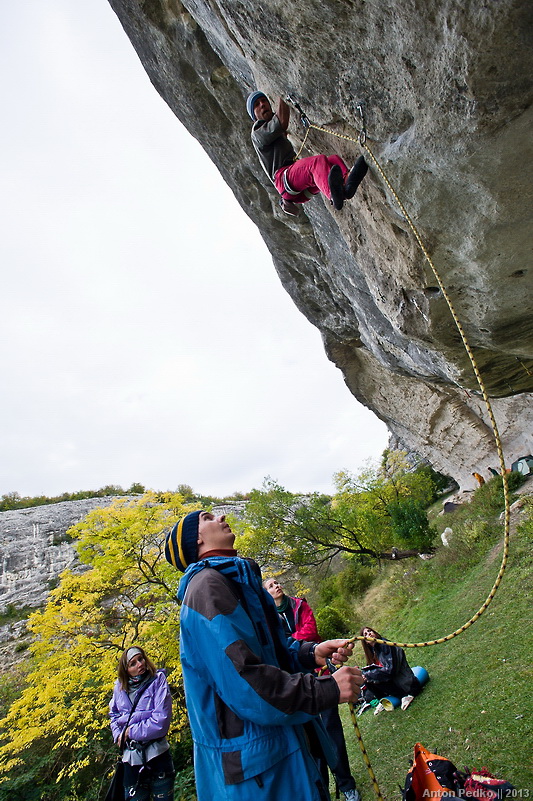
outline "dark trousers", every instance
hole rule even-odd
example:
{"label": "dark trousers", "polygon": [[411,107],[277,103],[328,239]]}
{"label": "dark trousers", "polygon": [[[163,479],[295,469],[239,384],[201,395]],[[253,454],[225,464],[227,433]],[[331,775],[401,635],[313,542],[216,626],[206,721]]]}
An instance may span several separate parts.
{"label": "dark trousers", "polygon": [[345,792],[356,788],[356,782],[351,774],[342,723],[337,706],[321,712],[321,717],[328,733],[335,745],[338,755],[338,764],[333,772],[337,785],[341,791]]}
{"label": "dark trousers", "polygon": [[124,798],[128,801],[147,801],[151,798],[161,801],[174,801],[174,787],[175,773],[169,749],[154,758],[147,763],[147,767],[143,771],[142,766],[132,766],[125,762],[124,785]]}
{"label": "dark trousers", "polygon": [[406,695],[411,695],[415,697],[421,692],[422,686],[414,674],[408,685],[400,686],[393,681],[374,683],[367,681],[364,687],[363,693],[365,701],[369,702],[375,698],[380,699],[389,696],[399,697],[400,699]]}

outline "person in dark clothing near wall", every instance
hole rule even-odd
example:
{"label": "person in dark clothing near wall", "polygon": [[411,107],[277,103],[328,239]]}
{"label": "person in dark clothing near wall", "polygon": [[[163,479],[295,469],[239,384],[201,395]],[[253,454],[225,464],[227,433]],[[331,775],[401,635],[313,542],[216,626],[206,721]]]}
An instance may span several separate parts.
{"label": "person in dark clothing near wall", "polygon": [[[297,639],[309,640],[317,642],[321,641],[313,611],[305,599],[286,595],[281,584],[274,577],[264,581],[263,585],[273,598],[285,632],[286,636]],[[327,731],[336,746],[339,761],[333,771],[338,788],[344,793],[345,801],[360,801],[360,795],[357,789],[355,780],[351,773],[342,724],[337,707],[322,711],[321,716]]]}
{"label": "person in dark clothing near wall", "polygon": [[184,573],[177,595],[182,604],[180,615],[180,649],[187,708],[194,745],[194,763],[198,801],[276,801],[281,798],[296,801],[331,801],[318,767],[325,748],[332,761],[334,756],[319,716],[323,710],[357,698],[363,679],[359,668],[344,666],[328,677],[317,677],[310,671],[330,657],[337,665],[347,660],[352,648],[346,640],[333,640],[318,644],[286,639],[272,599],[263,588],[258,565],[252,560],[239,557],[233,548],[234,536],[224,517],[203,511],[187,514],[166,536],[165,556],[170,563]]}
{"label": "person in dark clothing near wall", "polygon": [[275,113],[264,92],[256,91],[247,96],[246,109],[254,122],[251,134],[252,142],[263,168],[281,196],[280,204],[283,211],[292,216],[297,216],[299,212],[299,204],[305,203],[315,195],[321,193],[330,200],[336,210],[342,209],[344,201],[353,197],[368,168],[363,156],[359,157],[350,171],[339,155],[319,155],[307,157],[296,160],[296,154],[292,145],[287,136],[290,117],[290,108],[283,99],[279,98]]}
{"label": "person in dark clothing near wall", "polygon": [[[372,643],[365,640],[362,643],[367,663],[366,667],[362,668],[365,678],[365,685],[363,689],[363,694],[367,703],[375,699],[381,699],[391,695],[401,699],[401,709],[405,710],[422,689],[421,684],[408,664],[404,651],[400,647],[390,645],[386,643]],[[364,625],[359,632],[361,636],[371,638],[386,639],[370,627]],[[377,706],[374,715],[382,711],[383,707]]]}

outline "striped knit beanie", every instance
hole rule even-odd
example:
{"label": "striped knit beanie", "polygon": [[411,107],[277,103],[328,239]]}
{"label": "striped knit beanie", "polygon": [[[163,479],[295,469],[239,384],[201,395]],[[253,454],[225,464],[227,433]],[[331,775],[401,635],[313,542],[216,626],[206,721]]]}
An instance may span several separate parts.
{"label": "striped knit beanie", "polygon": [[165,549],[165,557],[173,566],[184,573],[188,566],[198,560],[198,539],[199,517],[202,511],[195,511],[190,513],[180,520],[172,529],[166,538]]}
{"label": "striped knit beanie", "polygon": [[246,102],[246,106],[248,113],[252,120],[256,120],[254,112],[254,106],[257,100],[262,97],[266,97],[263,91],[255,91],[249,94]]}

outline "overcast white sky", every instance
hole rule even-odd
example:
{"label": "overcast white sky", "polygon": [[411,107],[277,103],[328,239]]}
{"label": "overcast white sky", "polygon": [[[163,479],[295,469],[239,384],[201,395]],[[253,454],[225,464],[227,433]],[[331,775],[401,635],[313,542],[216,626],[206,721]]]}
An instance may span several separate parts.
{"label": "overcast white sky", "polygon": [[0,155],[2,167],[0,262],[2,273],[1,361],[2,369],[0,494],[15,491],[28,496],[97,488],[109,483],[128,487],[134,480],[161,491],[185,482],[201,493],[221,495],[252,489],[268,474],[293,491],[331,491],[333,471],[358,468],[369,458],[378,457],[388,442],[386,427],[356,401],[344,385],[342,374],[326,359],[319,332],[301,315],[281,286],[264,243],[199,145],[188,135],[153,88],[107,0],[20,0],[3,4],[0,37]]}

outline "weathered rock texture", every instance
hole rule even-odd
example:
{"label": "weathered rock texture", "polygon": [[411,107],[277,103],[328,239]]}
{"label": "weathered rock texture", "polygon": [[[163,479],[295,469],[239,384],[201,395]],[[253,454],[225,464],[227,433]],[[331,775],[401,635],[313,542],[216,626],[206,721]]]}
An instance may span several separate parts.
{"label": "weathered rock texture", "polygon": [[[26,619],[18,620],[16,611],[12,615],[12,610],[22,610],[24,614],[44,604],[52,587],[56,585],[60,574],[68,568],[74,572],[86,570],[87,566],[80,564],[73,541],[67,531],[94,509],[109,506],[118,499],[108,496],[103,497],[52,504],[18,510],[0,512],[0,616],[6,615],[6,619],[0,623],[0,674],[6,673],[15,664],[23,660],[25,651],[32,639],[26,628]],[[238,517],[242,515],[245,502],[235,502],[212,508],[215,514],[233,514]],[[122,501],[130,496],[121,496]]]}
{"label": "weathered rock texture", "polygon": [[[533,5],[527,0],[376,0],[308,0],[290,3],[271,0],[110,0],[156,89],[209,154],[244,209],[260,229],[281,280],[299,309],[321,330],[327,355],[342,371],[352,393],[380,417],[399,440],[466,487],[474,485],[470,473],[497,464],[490,426],[470,364],[445,302],[405,220],[374,166],[353,201],[337,214],[318,197],[309,203],[298,220],[285,218],[252,150],[244,99],[249,90],[259,87],[272,97],[293,93],[314,123],[357,138],[357,102],[364,103],[370,145],[424,238],[465,330],[492,399],[508,462],[533,449],[533,313],[530,249],[531,216]],[[360,153],[357,144],[312,131],[309,141],[313,152],[339,152],[349,163]],[[294,113],[290,131],[297,147],[305,133]]]}
{"label": "weathered rock texture", "polygon": [[[118,498],[107,496],[45,505],[17,510],[0,512],[0,615],[5,614],[8,606],[16,608],[37,607],[45,602],[51,586],[55,585],[61,572],[68,568],[74,571],[88,569],[79,562],[73,540],[66,532],[94,509],[110,506]],[[234,502],[213,508],[215,514],[233,514],[241,517],[246,502]],[[120,500],[128,500],[131,496],[121,496]]]}
{"label": "weathered rock texture", "polygon": [[17,510],[0,512],[0,614],[4,614],[8,606],[19,607],[38,607],[45,601],[49,591],[61,572],[66,569],[85,569],[78,561],[77,553],[67,532],[70,527],[77,523],[94,509],[111,505],[114,497],[106,497],[64,502]]}

